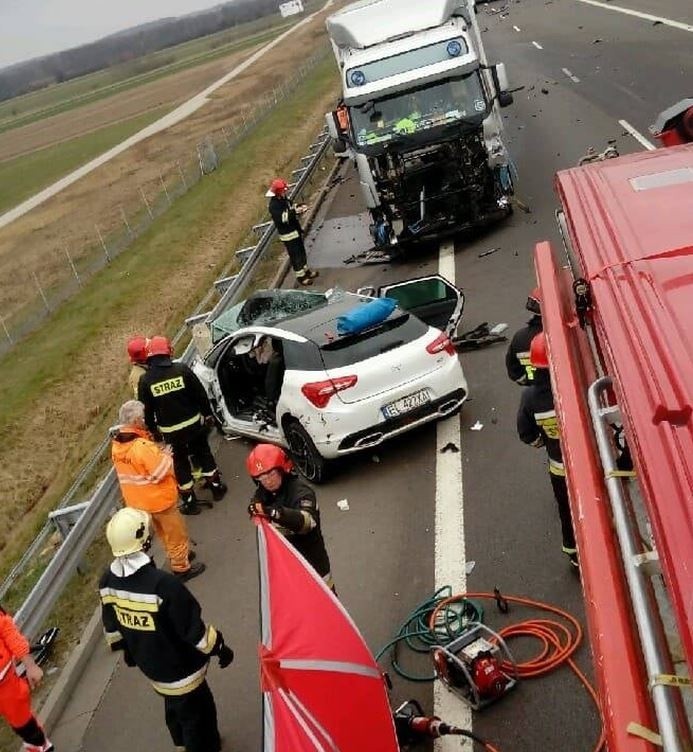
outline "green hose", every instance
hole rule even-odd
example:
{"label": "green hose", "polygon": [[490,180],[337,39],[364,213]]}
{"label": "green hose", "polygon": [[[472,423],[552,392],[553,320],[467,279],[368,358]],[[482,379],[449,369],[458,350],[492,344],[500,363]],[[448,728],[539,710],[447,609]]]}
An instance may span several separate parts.
{"label": "green hose", "polygon": [[458,637],[465,631],[469,622],[483,622],[483,609],[480,603],[466,599],[449,604],[441,612],[441,617],[432,630],[429,626],[430,617],[439,602],[452,596],[452,587],[446,586],[436,591],[433,596],[420,603],[408,616],[397,632],[396,636],[381,649],[376,656],[376,662],[388,651],[392,651],[390,657],[392,669],[402,678],[415,682],[429,682],[435,679],[437,675],[416,676],[403,669],[399,663],[399,646],[403,641],[409,649],[416,653],[429,653],[434,646],[445,646]]}

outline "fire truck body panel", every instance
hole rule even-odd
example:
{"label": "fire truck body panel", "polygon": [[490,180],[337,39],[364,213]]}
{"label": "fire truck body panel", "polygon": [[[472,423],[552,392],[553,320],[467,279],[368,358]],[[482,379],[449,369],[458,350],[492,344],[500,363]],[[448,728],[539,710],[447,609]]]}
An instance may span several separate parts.
{"label": "fire truck body panel", "polygon": [[693,174],[693,145],[642,153],[561,172],[557,177],[557,187],[564,209],[577,274],[588,281],[593,305],[591,316],[604,372],[611,376],[635,464],[640,487],[688,663],[693,664]]}

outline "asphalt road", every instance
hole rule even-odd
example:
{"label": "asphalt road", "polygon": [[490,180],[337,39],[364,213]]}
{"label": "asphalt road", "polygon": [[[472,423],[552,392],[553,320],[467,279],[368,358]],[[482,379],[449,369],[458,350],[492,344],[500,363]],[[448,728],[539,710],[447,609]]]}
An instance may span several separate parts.
{"label": "asphalt road", "polygon": [[[533,283],[532,248],[539,239],[559,242],[553,215],[556,205],[551,183],[556,170],[574,165],[590,145],[602,150],[612,138],[622,154],[644,148],[618,122],[624,120],[648,138],[647,127],[661,110],[690,93],[692,35],[686,31],[574,0],[524,0],[510,3],[507,18],[485,13],[503,3],[479,7],[479,20],[490,61],[505,60],[513,87],[523,86],[504,115],[509,145],[520,175],[518,194],[531,213],[517,211],[508,221],[480,235],[456,240],[455,275],[466,296],[463,331],[483,322],[508,322],[512,331],[525,322],[524,300]],[[461,356],[472,394],[460,416],[449,420],[460,422],[464,525],[467,562],[476,562],[466,584],[475,591],[494,588],[555,603],[582,618],[581,586],[561,553],[559,527],[542,453],[521,445],[515,434],[515,414],[521,391],[504,376],[503,345]],[[340,596],[374,651],[390,638],[411,608],[434,591],[436,558],[459,558],[460,550],[435,550],[436,426],[431,426],[344,462],[332,481],[319,489],[325,535]],[[249,444],[239,440],[222,443],[217,454],[231,489],[227,499],[190,523],[200,556],[210,570],[190,584],[210,620],[223,630],[238,658],[224,673],[212,667],[210,681],[217,699],[226,750],[256,752],[261,744],[257,666],[257,581],[254,533],[244,511],[253,486],[242,470]],[[587,695],[568,669],[525,683],[502,702],[474,717],[474,730],[493,741],[503,752],[590,751],[598,735],[598,720]],[[103,692],[84,734],[75,732],[77,709],[71,708],[55,735],[61,752],[169,751],[161,704],[137,671],[118,666]],[[358,184],[348,174],[325,203],[308,255],[321,270],[320,285],[349,288],[404,278],[438,270],[438,246],[420,250],[405,263],[363,267],[342,263],[365,243]],[[620,0],[619,5],[691,24],[689,0]],[[432,687],[395,680],[393,703],[415,695],[431,710]],[[502,617],[489,608],[488,621],[497,627],[529,615],[518,608]],[[101,675],[107,678],[113,661],[98,650]],[[589,648],[585,645],[578,660],[590,672]],[[347,498],[351,509],[342,513],[335,502]],[[411,666],[426,671],[427,664],[418,660]],[[484,425],[481,431],[468,430],[478,420]],[[533,647],[517,645],[520,657]],[[479,254],[492,248],[500,250],[480,258]]]}

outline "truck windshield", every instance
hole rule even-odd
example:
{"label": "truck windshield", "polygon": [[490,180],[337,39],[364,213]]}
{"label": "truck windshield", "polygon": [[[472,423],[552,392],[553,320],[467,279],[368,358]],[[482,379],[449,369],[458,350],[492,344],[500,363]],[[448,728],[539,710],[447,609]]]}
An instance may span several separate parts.
{"label": "truck windshield", "polygon": [[459,121],[480,121],[487,115],[488,105],[478,71],[465,76],[452,78],[427,86],[349,107],[356,145],[366,146],[390,140],[399,136],[411,135]]}

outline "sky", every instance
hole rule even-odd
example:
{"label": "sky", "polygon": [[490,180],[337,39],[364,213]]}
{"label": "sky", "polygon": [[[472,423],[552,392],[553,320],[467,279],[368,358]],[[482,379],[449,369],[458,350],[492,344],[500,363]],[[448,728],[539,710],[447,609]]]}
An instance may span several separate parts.
{"label": "sky", "polygon": [[25,60],[78,45],[135,25],[165,17],[180,15],[220,4],[220,0],[0,0],[0,68]]}

